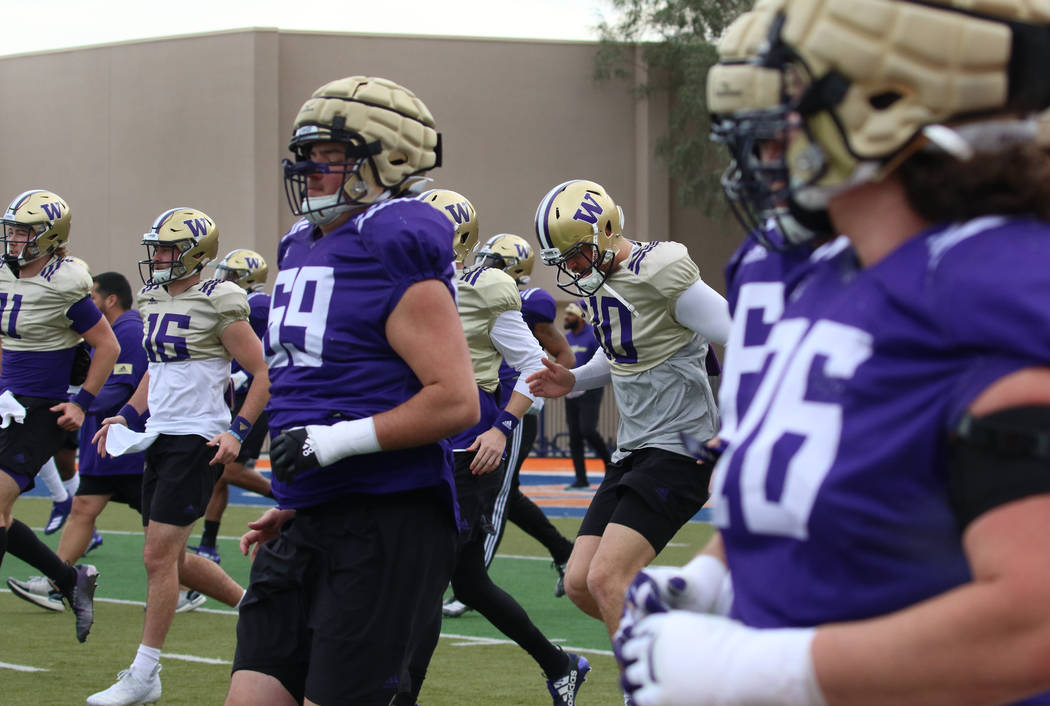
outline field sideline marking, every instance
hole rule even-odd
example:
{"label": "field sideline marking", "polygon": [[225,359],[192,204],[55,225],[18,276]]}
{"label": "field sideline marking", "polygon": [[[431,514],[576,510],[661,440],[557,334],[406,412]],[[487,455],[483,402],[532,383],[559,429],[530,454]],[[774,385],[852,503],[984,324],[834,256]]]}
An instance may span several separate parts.
{"label": "field sideline marking", "polygon": [[232,665],[231,661],[214,658],[200,657],[199,656],[173,653],[163,652],[161,656],[162,659],[171,659],[196,663],[200,663],[218,665]]}
{"label": "field sideline marking", "polygon": [[[471,636],[456,634],[442,632],[440,636],[443,638],[462,641],[457,643],[453,643],[453,646],[477,646],[500,645],[517,645],[514,641],[505,639],[489,638]],[[613,656],[612,650],[603,650],[570,646],[566,645],[563,649],[576,653],[584,653],[608,656]]]}
{"label": "field sideline marking", "polygon": [[7,669],[22,672],[45,672],[50,671],[47,669],[15,664],[3,662],[0,662],[0,669]]}

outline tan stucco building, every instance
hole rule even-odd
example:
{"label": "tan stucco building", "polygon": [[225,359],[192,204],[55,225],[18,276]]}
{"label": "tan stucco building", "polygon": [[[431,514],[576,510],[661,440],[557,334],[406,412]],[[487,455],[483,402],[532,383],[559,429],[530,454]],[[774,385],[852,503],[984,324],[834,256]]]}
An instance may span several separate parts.
{"label": "tan stucco building", "polygon": [[[722,267],[741,237],[734,223],[711,224],[699,211],[677,206],[665,166],[654,155],[653,144],[666,128],[666,103],[633,101],[626,81],[597,82],[592,78],[595,44],[582,42],[359,35],[249,29],[124,43],[0,58],[0,124],[4,161],[0,177],[0,200],[4,205],[25,189],[46,187],[66,198],[72,209],[71,253],[85,259],[95,272],[116,269],[138,284],[136,263],[146,255],[140,239],[160,212],[175,206],[194,206],[214,217],[221,231],[220,255],[239,246],[256,249],[272,262],[279,238],[293,221],[285,201],[280,168],[295,113],[315,88],[332,79],[355,74],[385,76],[414,90],[433,112],[444,141],[445,166],[432,172],[436,187],[452,188],[469,197],[479,211],[482,238],[504,231],[520,234],[535,244],[532,219],[539,200],[549,188],[571,177],[599,180],[626,212],[626,234],[640,240],[673,239],[687,244],[706,281],[723,291]],[[570,298],[553,287],[552,273],[537,262],[533,280],[564,303]]]}

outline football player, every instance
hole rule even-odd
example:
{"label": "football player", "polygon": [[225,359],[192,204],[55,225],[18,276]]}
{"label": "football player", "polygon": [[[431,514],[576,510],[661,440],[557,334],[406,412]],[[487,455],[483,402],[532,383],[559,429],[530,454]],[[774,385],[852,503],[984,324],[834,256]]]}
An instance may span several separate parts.
{"label": "football player", "polygon": [[[555,597],[564,595],[563,579],[565,566],[572,549],[572,542],[561,534],[537,505],[519,490],[521,466],[530,453],[538,432],[538,416],[543,404],[543,398],[537,396],[511,440],[508,462],[509,473],[505,477],[496,500],[496,511],[492,521],[497,533],[486,538],[485,545],[486,566],[492,563],[509,519],[546,547],[551,556],[558,575],[555,586]],[[502,270],[513,278],[520,290],[522,317],[543,349],[558,363],[571,367],[575,358],[563,333],[555,324],[556,304],[552,296],[542,288],[528,287],[535,258],[532,246],[522,237],[505,233],[491,237],[476,250],[475,263]],[[505,405],[518,380],[518,371],[504,362],[500,367],[500,403]],[[456,607],[446,606],[446,616]]]}
{"label": "football player", "polygon": [[[447,190],[432,190],[419,198],[444,213],[452,222],[457,278],[457,308],[467,339],[482,412],[479,424],[452,437],[457,495],[460,507],[460,530],[451,589],[464,605],[476,610],[531,655],[544,672],[555,706],[572,705],[590,667],[585,657],[563,651],[548,640],[513,597],[491,582],[485,561],[485,541],[493,531],[494,504],[503,477],[509,471],[504,462],[505,451],[516,427],[534,401],[523,378],[505,395],[499,395],[501,362],[505,361],[523,376],[542,369],[543,353],[522,317],[521,303],[515,279],[502,269],[487,266],[485,259],[464,271],[463,258],[477,242],[478,225],[475,208],[460,194]],[[436,645],[439,621],[429,640]],[[416,704],[417,688],[405,704]],[[459,219],[461,213],[470,214],[468,219]]]}
{"label": "football player", "polygon": [[453,570],[457,522],[451,448],[446,439],[479,421],[479,403],[467,346],[456,311],[452,280],[452,235],[449,220],[425,203],[403,196],[417,188],[440,160],[440,141],[431,112],[413,92],[384,78],[352,76],[325,84],[300,108],[289,145],[295,159],[284,161],[286,194],[293,213],[302,217],[282,240],[265,344],[273,395],[270,404],[272,488],[280,508],[267,511],[241,540],[242,551],[255,553],[250,587],[240,607],[237,649],[227,704],[312,703],[388,704],[398,691],[412,651],[430,626]]}
{"label": "football player", "polygon": [[[1050,261],[1046,131],[1038,118],[1050,105],[1050,85],[1042,57],[1050,35],[1046,14],[1019,2],[975,6],[878,0],[847,20],[841,5],[789,1],[773,21],[763,65],[780,71],[786,92],[779,106],[785,125],[783,150],[793,202],[830,220],[849,240],[820,249],[790,292],[768,338],[765,366],[752,401],[716,470],[717,522],[732,575],[733,597],[729,618],[677,610],[648,617],[633,626],[620,654],[636,704],[794,704],[827,703],[961,704],[1050,703],[1050,568],[1040,558],[1050,549],[1050,484],[1046,472],[1050,401]],[[974,89],[947,93],[935,89],[950,84]]]}
{"label": "football player", "polygon": [[[235,607],[244,590],[215,563],[200,557],[186,557],[186,542],[195,522],[204,514],[222,465],[234,460],[268,398],[268,380],[260,342],[248,323],[249,307],[245,291],[234,283],[220,280],[201,281],[201,271],[216,256],[220,230],[206,213],[187,206],[165,210],[142,238],[148,256],[138,264],[145,286],[139,291],[136,304],[143,320],[143,341],[149,365],[136,390],[116,416],[105,418],[94,438],[101,456],[146,450],[141,513],[146,532],[144,558],[147,573],[148,593],[141,644],[131,665],[110,688],[89,696],[86,703],[97,706],[152,702],[161,696],[160,653],[178,603],[180,573],[184,583]],[[231,357],[255,376],[239,415],[232,419],[224,396],[229,382]],[[128,429],[145,429],[141,434]]]}
{"label": "football player", "polygon": [[[16,196],[1,218],[4,266],[0,268],[0,345],[4,351],[0,387],[0,414],[0,563],[6,550],[40,570],[69,602],[75,616],[77,640],[85,641],[93,621],[93,600],[97,571],[90,565],[72,567],[65,563],[24,524],[12,517],[12,507],[19,495],[34,486],[34,478],[42,464],[58,452],[67,431],[76,431],[111,371],[121,349],[108,323],[90,298],[91,278],[83,267],[65,257],[64,245],[70,233],[70,210],[66,202],[54,192],[33,189]],[[82,339],[97,350],[79,390],[72,398],[67,397],[76,351]]]}
{"label": "football player", "polygon": [[[109,323],[121,347],[120,354],[111,374],[88,410],[79,432],[80,469],[83,479],[72,502],[69,521],[63,529],[56,554],[70,565],[103,541],[94,527],[96,520],[111,499],[141,512],[144,453],[126,454],[122,456],[101,458],[92,439],[104,418],[112,416],[125,404],[137,387],[148,365],[142,342],[142,321],[137,311],[132,308],[132,290],[126,278],[118,272],[104,272],[92,277],[91,298]],[[13,593],[45,609],[60,612],[65,609],[62,596],[45,576],[22,581],[9,577],[7,583]],[[194,610],[206,600],[196,589],[180,590],[177,613]]]}
{"label": "football player", "polygon": [[[217,546],[217,538],[222,516],[228,503],[229,485],[231,484],[271,498],[270,481],[253,469],[268,430],[268,419],[265,409],[257,419],[250,433],[245,439],[235,460],[225,465],[222,476],[216,483],[204,517],[204,527],[200,545],[187,547],[198,554],[218,563],[221,559]],[[235,282],[247,292],[250,310],[249,323],[260,340],[265,334],[271,297],[263,291],[268,275],[268,265],[259,253],[246,249],[237,249],[227,254],[216,267],[216,279]],[[250,388],[251,376],[235,360],[232,364],[233,414],[237,416]]]}
{"label": "football player", "polygon": [[566,590],[571,599],[588,615],[603,620],[611,637],[619,624],[625,590],[639,570],[646,566],[706,501],[710,470],[698,464],[683,446],[682,433],[704,440],[713,438],[718,427],[717,413],[705,363],[711,341],[724,346],[730,325],[726,300],[703,282],[684,245],[669,241],[635,242],[624,237],[622,211],[600,184],[576,179],[556,186],[542,199],[535,218],[543,263],[558,269],[558,287],[576,296],[585,297],[602,347],[585,365],[571,369],[545,360],[546,369],[529,377],[533,392],[551,398],[612,383],[621,417],[611,464],[584,517],[566,571]]}

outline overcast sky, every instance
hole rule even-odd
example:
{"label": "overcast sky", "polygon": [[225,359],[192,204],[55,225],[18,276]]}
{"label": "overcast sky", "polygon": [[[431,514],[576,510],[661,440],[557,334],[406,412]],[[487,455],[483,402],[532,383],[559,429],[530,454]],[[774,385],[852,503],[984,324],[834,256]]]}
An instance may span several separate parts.
{"label": "overcast sky", "polygon": [[314,2],[307,0],[180,0],[173,2],[142,0],[0,0],[5,33],[0,43],[0,55],[13,54],[113,42],[248,27],[275,27],[292,30],[323,30],[327,31],[587,40],[596,38],[596,27],[603,15],[612,13],[609,0],[392,0],[368,3],[341,0]]}

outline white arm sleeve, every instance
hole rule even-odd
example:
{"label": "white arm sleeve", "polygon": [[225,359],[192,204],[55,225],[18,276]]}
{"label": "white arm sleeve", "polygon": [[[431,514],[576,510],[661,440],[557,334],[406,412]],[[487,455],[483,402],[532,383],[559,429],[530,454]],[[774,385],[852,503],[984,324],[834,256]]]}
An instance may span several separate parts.
{"label": "white arm sleeve", "polygon": [[571,371],[576,378],[572,392],[583,391],[601,387],[611,382],[611,369],[609,361],[602,348],[598,348],[589,361]]}
{"label": "white arm sleeve", "polygon": [[702,336],[709,341],[721,345],[725,345],[730,329],[730,316],[726,299],[701,280],[697,280],[679,297],[675,305],[675,318],[678,322]]}
{"label": "white arm sleeve", "polygon": [[525,379],[534,372],[544,369],[542,362],[543,352],[534,336],[517,309],[500,313],[495,322],[489,336],[495,348],[510,366],[519,372],[519,377],[514,389],[532,400],[536,397],[530,393]]}

